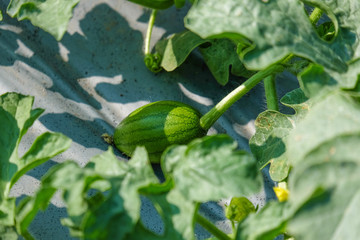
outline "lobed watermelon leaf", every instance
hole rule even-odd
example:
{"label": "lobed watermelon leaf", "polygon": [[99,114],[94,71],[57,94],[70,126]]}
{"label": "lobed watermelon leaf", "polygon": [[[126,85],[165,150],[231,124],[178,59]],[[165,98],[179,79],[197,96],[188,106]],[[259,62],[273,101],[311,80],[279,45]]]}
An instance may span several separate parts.
{"label": "lobed watermelon leaf", "polygon": [[11,0],[8,6],[7,13],[12,17],[16,17],[19,21],[27,19],[30,20],[33,25],[41,28],[55,37],[55,39],[59,41],[63,36],[66,32],[68,23],[72,16],[72,12],[73,8],[77,5],[80,0],[65,0],[61,1],[55,0]]}
{"label": "lobed watermelon leaf", "polygon": [[[0,225],[8,235],[8,230],[14,229],[16,216],[15,198],[9,196],[12,187],[20,177],[30,170],[40,165],[56,155],[64,151],[70,146],[71,140],[59,133],[45,133],[36,138],[34,142],[28,151],[24,155],[20,157],[18,153],[18,149],[22,138],[30,127],[43,111],[42,109],[32,109],[34,98],[15,93],[7,93],[0,96],[0,131],[2,134],[0,137],[0,163],[1,167],[0,182]],[[17,232],[24,235],[28,235],[26,228],[17,228]],[[22,224],[18,220],[16,224]]]}
{"label": "lobed watermelon leaf", "polygon": [[251,69],[263,69],[280,60],[292,53],[299,56],[309,59],[314,62],[322,65],[326,68],[339,72],[346,72],[348,67],[346,63],[352,57],[348,50],[348,46],[352,40],[347,38],[342,38],[342,35],[337,36],[338,40],[330,43],[322,40],[311,23],[304,9],[304,5],[296,0],[258,1],[248,0],[243,1],[229,0],[222,1],[208,0],[199,0],[193,5],[185,19],[185,24],[187,28],[204,38],[213,37],[220,37],[235,38],[240,35],[248,38],[253,42],[253,46],[244,51],[242,58],[245,65]]}

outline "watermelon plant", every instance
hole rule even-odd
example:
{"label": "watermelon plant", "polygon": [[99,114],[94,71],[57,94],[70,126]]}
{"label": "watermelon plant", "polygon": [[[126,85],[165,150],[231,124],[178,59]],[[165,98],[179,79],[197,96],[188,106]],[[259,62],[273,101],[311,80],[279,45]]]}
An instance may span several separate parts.
{"label": "watermelon plant", "polygon": [[8,93],[0,96],[0,127],[1,131],[0,144],[1,156],[0,154],[1,173],[0,177],[1,181],[0,190],[0,233],[1,239],[17,239],[19,233],[26,238],[32,238],[26,227],[23,227],[24,221],[20,220],[19,209],[21,209],[21,205],[15,206],[16,198],[11,196],[11,189],[22,176],[32,169],[50,159],[56,155],[64,151],[70,146],[71,140],[62,134],[46,132],[36,138],[32,146],[26,152],[23,156],[19,156],[18,150],[22,138],[37,118],[43,113],[44,109],[32,109],[34,97],[26,96],[15,93]]}
{"label": "watermelon plant", "polygon": [[[45,154],[41,150],[46,137],[39,137],[27,154],[20,158],[14,153],[22,136],[42,111],[31,110],[31,105],[22,105],[31,98],[11,93],[2,96],[0,108],[2,133],[1,142],[1,178],[2,182],[0,228],[3,235],[15,238],[18,233],[31,240],[31,234],[26,230],[39,209],[44,209],[57,190],[61,190],[68,215],[61,223],[69,228],[72,235],[82,239],[196,239],[195,223],[200,224],[218,239],[241,239],[260,240],[273,239],[280,235],[286,239],[357,239],[360,234],[359,206],[360,150],[360,121],[359,83],[360,65],[360,3],[356,0],[198,0],[188,3],[184,0],[130,1],[152,9],[145,41],[144,62],[152,72],[172,71],[180,66],[192,52],[197,51],[218,83],[225,86],[231,73],[244,81],[212,109],[202,116],[190,106],[175,102],[155,102],[136,110],[121,122],[114,134],[114,144],[132,158],[126,162],[118,160],[111,147],[102,154],[94,157],[82,168],[73,161],[67,161],[55,166],[43,177],[40,189],[34,196],[25,197],[16,207],[14,198],[9,197],[9,191],[16,180],[30,168],[43,162],[65,149],[55,145],[45,144]],[[202,136],[229,107],[262,81],[264,85],[267,110],[259,114],[255,122],[256,131],[249,142],[251,153],[237,149],[237,144],[227,135]],[[46,30],[59,40],[64,33],[72,10],[78,1],[19,1],[10,1],[7,13],[20,20],[27,19]],[[173,6],[190,8],[183,22],[187,30],[173,35],[158,42],[153,54],[149,46],[157,14]],[[232,233],[224,233],[199,212],[200,203],[233,197],[225,212],[232,227]],[[262,187],[260,170],[269,165],[270,178],[278,185],[274,189],[279,201],[269,201],[260,210],[244,197],[257,192]],[[162,231],[156,233],[142,223],[140,212],[144,199],[151,202],[162,220]],[[279,102],[276,92],[276,75],[287,72],[297,77],[300,87],[284,95]],[[159,162],[163,175],[162,181],[154,173],[151,162]],[[292,114],[280,112],[279,103],[291,110]],[[50,14],[54,15],[54,21],[41,21]],[[61,14],[54,14],[60,7],[66,10]],[[12,99],[28,99],[23,101]]]}

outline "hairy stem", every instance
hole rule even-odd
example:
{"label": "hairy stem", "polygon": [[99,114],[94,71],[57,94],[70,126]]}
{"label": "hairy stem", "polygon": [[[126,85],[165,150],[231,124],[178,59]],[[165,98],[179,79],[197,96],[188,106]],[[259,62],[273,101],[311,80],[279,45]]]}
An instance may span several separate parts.
{"label": "hairy stem", "polygon": [[284,67],[280,65],[273,65],[258,72],[251,77],[238,87],[235,89],[224,98],[213,108],[207,113],[201,117],[200,122],[201,127],[205,130],[208,130],[228,108],[232,105],[243,96],[259,83],[263,79],[268,76],[284,70]]}
{"label": "hairy stem", "polygon": [[144,58],[144,62],[147,68],[151,71],[155,73],[159,72],[162,70],[161,63],[161,57],[159,53],[152,54],[150,48],[151,36],[157,13],[157,9],[153,9],[148,23],[148,27],[145,40]]}
{"label": "hairy stem", "polygon": [[277,96],[275,79],[275,75],[268,75],[264,80],[264,85],[266,100],[268,109],[271,110],[279,111],[278,99]]}
{"label": "hairy stem", "polygon": [[231,240],[231,238],[219,229],[213,224],[205,218],[199,214],[197,213],[195,217],[196,222],[197,222],[203,227],[217,238],[221,240]]}
{"label": "hairy stem", "polygon": [[145,48],[144,53],[145,55],[150,54],[150,44],[152,32],[156,17],[157,13],[157,10],[155,9],[153,9],[149,20],[146,36],[145,41]]}
{"label": "hairy stem", "polygon": [[323,14],[323,11],[319,8],[314,8],[314,9],[310,15],[309,18],[310,22],[315,25],[319,20]]}

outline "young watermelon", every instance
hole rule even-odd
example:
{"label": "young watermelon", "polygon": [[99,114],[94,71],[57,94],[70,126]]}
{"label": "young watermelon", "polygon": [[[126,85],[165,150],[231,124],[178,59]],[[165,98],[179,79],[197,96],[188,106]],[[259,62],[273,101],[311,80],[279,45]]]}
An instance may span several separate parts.
{"label": "young watermelon", "polygon": [[169,146],[173,144],[185,144],[194,139],[206,135],[206,131],[200,126],[200,121],[201,115],[197,110],[190,106],[176,101],[159,101],[157,102],[151,103],[137,109],[128,116],[116,127],[113,139],[115,146],[126,155],[131,157],[134,151],[137,146],[144,146],[148,152],[151,163],[159,163],[162,152]]}

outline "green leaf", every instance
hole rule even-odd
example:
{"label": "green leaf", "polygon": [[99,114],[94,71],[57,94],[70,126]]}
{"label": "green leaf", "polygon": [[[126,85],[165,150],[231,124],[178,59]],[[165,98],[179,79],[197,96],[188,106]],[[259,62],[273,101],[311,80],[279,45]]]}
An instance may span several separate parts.
{"label": "green leaf", "polygon": [[181,164],[182,159],[184,159],[186,154],[187,146],[185,145],[181,145],[179,146],[178,146],[170,148],[168,149],[170,150],[166,151],[166,155],[164,151],[160,161],[164,163],[161,165],[162,171],[163,169],[164,174],[172,174],[174,169],[178,168],[177,167],[177,165]]}
{"label": "green leaf", "polygon": [[357,59],[348,63],[348,69],[346,72],[340,73],[326,69],[325,69],[320,65],[311,65],[299,74],[299,78],[300,84],[306,93],[307,96],[316,96],[320,95],[320,91],[325,93],[331,91],[338,89],[347,89],[351,90],[357,87],[359,82],[360,68],[360,59]]}
{"label": "green leaf", "polygon": [[246,69],[241,62],[239,57],[236,52],[236,45],[231,41],[227,39],[215,39],[213,40],[209,40],[209,45],[201,45],[199,49],[203,57],[205,62],[209,68],[212,74],[215,78],[219,84],[224,85],[228,82],[229,78],[229,68],[232,74],[239,76],[250,77],[252,73]]}
{"label": "green leaf", "polygon": [[61,134],[51,133],[46,133],[38,137],[28,151],[23,157],[19,157],[17,151],[22,137],[33,123],[40,115],[44,111],[41,109],[32,109],[34,99],[35,98],[14,93],[7,93],[0,96],[0,104],[1,126],[3,134],[0,138],[1,146],[3,154],[1,156],[0,161],[2,165],[1,176],[1,194],[6,197],[9,193],[12,186],[21,176],[31,169],[43,163],[52,157],[64,151],[70,146],[71,140]]}
{"label": "green leaf", "polygon": [[174,4],[174,0],[127,0],[129,1],[146,7],[155,9],[159,9],[161,10],[166,9],[170,7]]}
{"label": "green leaf", "polygon": [[[294,169],[289,180],[291,190],[290,201],[292,205],[301,206],[289,223],[288,228],[289,232],[297,239],[317,239],[321,240],[330,239],[356,239],[359,235],[359,229],[360,223],[357,214],[360,210],[359,206],[360,202],[360,168],[359,153],[360,135],[359,131],[354,130],[354,132],[344,134],[330,139],[317,146],[302,159],[301,165]],[[322,139],[318,135],[317,139]]]}
{"label": "green leaf", "polygon": [[[335,31],[336,38],[332,39],[332,45],[335,46],[337,45],[339,49],[344,48],[347,50],[347,56],[343,58],[350,61],[347,62],[349,68],[344,72],[337,72],[330,69],[324,69],[328,75],[324,73],[322,79],[327,78],[331,81],[336,81],[341,89],[342,88],[350,89],[354,88],[359,78],[360,70],[360,41],[359,43],[360,35],[360,28],[358,24],[360,20],[360,5],[358,1],[350,0],[345,1],[333,0],[327,1],[325,2],[321,0],[309,0],[310,3],[317,5],[326,10],[327,13],[333,21],[335,25]],[[319,26],[320,30],[322,30],[322,26],[326,25],[334,26],[332,23],[327,22]],[[321,66],[317,66],[316,68],[321,68]],[[350,14],[344,14],[345,12]]]}
{"label": "green leaf", "polygon": [[250,202],[247,198],[243,197],[233,197],[230,202],[230,203],[226,208],[225,212],[225,216],[230,220],[239,222],[246,218],[250,213],[255,212],[256,212],[256,210],[252,202]]}
{"label": "green leaf", "polygon": [[[144,148],[138,148],[134,154],[133,158],[128,162],[126,171],[123,176],[109,179],[111,186],[109,196],[87,216],[84,232],[85,232],[85,236],[98,238],[106,235],[107,238],[116,239],[120,239],[128,233],[132,231],[140,216],[140,208],[141,204],[138,189],[158,181],[154,174]],[[105,164],[99,161],[95,164]],[[121,225],[121,229],[116,228]],[[111,211],[108,210],[110,206]]]}
{"label": "green leaf", "polygon": [[26,133],[28,129],[34,122],[43,112],[43,109],[32,109],[33,104],[34,100],[34,97],[28,96],[23,95],[15,93],[7,93],[0,96],[0,106],[9,113],[16,119],[18,127],[21,132],[18,141],[20,141],[22,136]]}
{"label": "green leaf", "polygon": [[310,60],[334,71],[343,72],[347,70],[347,66],[345,62],[350,59],[346,45],[349,40],[345,39],[339,40],[342,44],[337,42],[329,43],[322,40],[317,33],[304,10],[304,5],[300,2],[296,0],[258,1],[248,0],[241,1],[231,0],[218,1],[214,0],[199,0],[193,5],[185,19],[185,26],[202,37],[205,38],[212,37],[223,38],[221,37],[233,38],[239,35],[249,38],[254,44],[251,48],[244,52],[243,61],[245,65],[251,69],[263,69],[280,60],[289,54],[292,53]]}
{"label": "green leaf", "polygon": [[8,192],[6,192],[7,184],[10,182],[13,175],[17,170],[17,166],[9,161],[17,145],[17,140],[20,132],[17,126],[16,120],[10,114],[0,107],[0,132],[3,134],[0,134],[0,150],[1,154],[0,156],[1,172],[0,179],[1,177],[0,186],[0,201],[7,197]]}
{"label": "green leaf", "polygon": [[161,66],[167,71],[172,71],[181,65],[185,61],[188,56],[195,48],[204,43],[208,42],[208,40],[203,39],[194,33],[189,31],[185,31],[180,33],[175,34],[170,37],[159,42],[156,46],[156,50],[163,56],[162,59]]}
{"label": "green leaf", "polygon": [[195,239],[194,230],[195,223],[194,216],[198,208],[196,204],[189,199],[182,195],[183,194],[176,190],[172,190],[167,194],[166,198],[166,202],[159,201],[159,199],[157,199],[158,206],[162,208],[162,217],[167,228],[167,235],[164,239]]}
{"label": "green leaf", "polygon": [[113,150],[110,146],[107,151],[99,155],[93,157],[87,165],[87,168],[93,168],[94,171],[104,176],[113,177],[126,175],[127,168],[126,163],[123,162],[118,160],[116,156],[114,154]]}
{"label": "green leaf", "polygon": [[332,20],[335,23],[336,29],[337,38],[334,39],[332,45],[335,46],[337,45],[342,48],[345,46],[348,52],[349,57],[346,59],[355,59],[360,57],[360,47],[359,43],[360,37],[360,28],[359,24],[360,18],[360,5],[359,1],[355,0],[325,0],[306,0],[304,2],[319,6],[326,11],[328,15]]}
{"label": "green leaf", "polygon": [[[360,132],[359,123],[360,105],[358,100],[351,97],[348,92],[337,90],[325,92],[316,98],[317,102],[287,138],[287,154],[293,167],[292,173],[289,178],[289,184],[290,196],[289,201],[292,206],[299,209],[289,223],[289,233],[297,239],[337,239],[341,238],[356,239],[359,233],[358,228],[360,222],[354,213],[359,211],[360,196],[359,187],[360,166],[359,155]],[[311,81],[309,93],[316,93],[317,85],[313,87]]]}
{"label": "green leaf", "polygon": [[19,238],[18,234],[17,234],[15,229],[14,227],[4,226],[0,224],[0,239],[9,240],[18,240]]}
{"label": "green leaf", "polygon": [[[209,136],[195,140],[189,144],[184,148],[183,146],[177,147],[170,147],[166,152],[162,159],[162,167],[167,177],[173,179],[177,190],[181,192],[186,198],[194,201],[203,202],[229,197],[236,195],[246,195],[254,193],[260,189],[261,183],[255,161],[252,156],[245,152],[236,150],[236,143],[229,137],[225,135],[217,135],[215,136]],[[179,150],[184,152],[178,155]],[[172,154],[175,150],[176,154]]]}
{"label": "green leaf", "polygon": [[252,152],[257,159],[259,168],[262,168],[271,162],[271,167],[270,174],[271,178],[275,181],[280,181],[285,178],[286,178],[289,170],[289,166],[287,162],[287,159],[284,154],[286,150],[286,147],[283,139],[285,138],[294,127],[292,117],[278,112],[270,111],[266,111],[258,115],[255,124],[256,132],[250,140],[249,144]]}
{"label": "green leaf", "polygon": [[336,32],[335,33],[335,28],[334,24],[330,21],[328,22],[324,22],[317,26],[317,31],[321,38],[322,38],[327,41],[331,41],[331,39],[335,36]]}
{"label": "green leaf", "polygon": [[139,221],[135,227],[134,231],[127,235],[125,239],[128,240],[136,240],[140,239],[153,240],[158,240],[162,238],[162,237],[155,233],[154,233],[146,228],[145,229],[144,225],[140,222]]}
{"label": "green leaf", "polygon": [[[36,195],[36,198],[44,199],[48,199],[49,195],[53,194],[54,190],[63,190],[63,198],[66,205],[70,221],[75,225],[79,226],[82,221],[82,217],[88,212],[89,204],[87,191],[91,188],[91,184],[98,180],[103,179],[99,175],[90,170],[80,168],[75,162],[67,161],[52,168],[46,176],[42,180],[42,187]],[[47,202],[37,201],[36,204],[43,204]],[[70,232],[74,232],[72,230],[70,227]],[[34,206],[41,209],[37,205]],[[25,208],[29,210],[29,207]],[[33,204],[30,200],[31,205]]]}
{"label": "green leaf", "polygon": [[327,74],[322,66],[318,65],[311,65],[299,74],[299,83],[304,92],[304,94],[309,98],[314,97],[320,97],[326,94],[339,88],[337,82]]}
{"label": "green leaf", "polygon": [[342,73],[326,70],[327,73],[334,79],[338,82],[339,86],[340,87],[346,89],[353,89],[359,81],[360,69],[360,58],[355,60],[348,63],[348,69],[346,72]]}
{"label": "green leaf", "polygon": [[250,214],[245,220],[239,223],[236,237],[236,240],[273,240],[277,236],[285,232],[287,220],[292,216],[292,209],[287,202],[273,202],[268,203],[257,213]]}
{"label": "green leaf", "polygon": [[[0,162],[1,166],[0,185],[0,225],[4,224],[10,227],[14,226],[16,217],[17,231],[30,239],[31,235],[27,232],[27,228],[33,218],[32,216],[26,219],[15,215],[15,198],[9,198],[9,194],[12,186],[17,182],[17,180],[27,172],[65,150],[70,146],[71,140],[61,134],[55,133],[45,133],[36,138],[29,150],[21,157],[18,156],[18,147],[22,137],[43,111],[42,109],[32,109],[34,98],[14,93],[7,93],[0,96],[0,132],[2,133],[0,137]],[[39,208],[32,208],[30,213],[34,216]]]}
{"label": "green leaf", "polygon": [[311,101],[308,100],[301,89],[297,89],[285,95],[281,100],[283,104],[294,109],[296,113],[293,115],[288,115],[273,111],[266,111],[259,114],[255,122],[255,126],[256,132],[250,140],[249,142],[251,150],[257,160],[258,167],[262,168],[271,162],[271,164],[269,171],[272,180],[277,181],[281,181],[288,176],[289,169],[288,156],[285,154],[287,149],[286,142],[285,140],[290,133],[296,126],[297,122],[305,116],[311,105]]}
{"label": "green leaf", "polygon": [[6,199],[2,199],[2,201],[0,203],[0,226],[4,225],[5,226],[12,226],[14,225],[15,213],[15,198],[8,198]]}
{"label": "green leaf", "polygon": [[11,188],[19,178],[27,172],[32,169],[44,163],[53,157],[64,151],[69,148],[71,144],[71,140],[62,134],[58,133],[50,133],[48,132],[43,134],[36,138],[32,146],[24,155],[19,161],[17,165],[18,167],[17,171],[13,177],[11,181]]}
{"label": "green leaf", "polygon": [[194,230],[195,223],[194,220],[194,216],[197,209],[197,204],[186,198],[179,191],[175,190],[171,190],[170,192],[161,194],[153,195],[146,195],[147,198],[150,199],[156,209],[160,215],[164,223],[164,233],[160,235],[147,231],[143,231],[142,235],[138,235],[138,231],[134,231],[132,235],[125,239],[170,239],[179,240],[184,239],[188,240],[195,239]]}
{"label": "green leaf", "polygon": [[57,190],[53,188],[43,187],[35,196],[31,197],[27,197],[20,201],[20,202],[16,208],[16,226],[17,232],[23,236],[27,234],[28,228],[31,223],[35,217],[39,210],[45,210],[49,204],[50,200]]}
{"label": "green leaf", "polygon": [[211,40],[202,38],[190,31],[186,31],[172,35],[170,38],[158,42],[156,46],[157,51],[163,56],[161,66],[167,71],[172,71],[181,65],[195,48],[199,47],[201,53],[212,74],[219,83],[219,84],[224,85],[228,82],[229,76],[229,69],[231,69],[231,73],[237,76],[249,77],[252,73],[245,68],[241,62],[239,57],[236,52],[236,45],[231,41],[227,39],[213,39]]}
{"label": "green leaf", "polygon": [[34,217],[38,209],[44,209],[55,191],[62,190],[63,194],[63,200],[67,206],[68,218],[63,219],[62,223],[69,227],[71,234],[75,237],[90,239],[123,239],[124,236],[132,232],[140,219],[140,208],[141,204],[139,190],[158,183],[158,181],[152,169],[144,148],[137,148],[133,157],[128,163],[122,162],[116,158],[111,148],[104,154],[94,157],[83,169],[74,162],[68,161],[53,167],[47,175],[42,181],[42,187],[33,199],[26,199],[20,204],[18,213],[19,217],[23,224],[19,228],[24,230]]}
{"label": "green leaf", "polygon": [[2,11],[0,9],[0,21],[4,20],[3,19]]}
{"label": "green leaf", "polygon": [[61,1],[55,0],[11,0],[8,6],[7,13],[12,17],[16,17],[19,21],[26,19],[30,20],[32,24],[43,29],[48,32],[56,38],[56,40],[61,40],[67,29],[68,23],[72,16],[72,11],[74,7],[78,4],[79,0],[65,0]]}
{"label": "green leaf", "polygon": [[296,114],[294,116],[296,121],[297,120],[302,119],[307,113],[310,110],[313,103],[312,102],[304,93],[304,91],[300,88],[298,88],[284,95],[281,99],[281,103],[286,106],[294,109]]}
{"label": "green leaf", "polygon": [[311,110],[303,119],[291,133],[287,139],[287,143],[288,157],[291,158],[291,164],[295,166],[302,164],[302,160],[306,155],[308,153],[326,141],[342,134],[353,133],[360,131],[360,106],[355,100],[345,93],[340,91],[339,91],[328,94],[321,99],[317,99],[317,103],[313,105]]}

